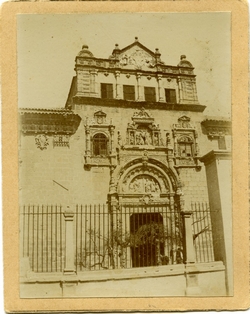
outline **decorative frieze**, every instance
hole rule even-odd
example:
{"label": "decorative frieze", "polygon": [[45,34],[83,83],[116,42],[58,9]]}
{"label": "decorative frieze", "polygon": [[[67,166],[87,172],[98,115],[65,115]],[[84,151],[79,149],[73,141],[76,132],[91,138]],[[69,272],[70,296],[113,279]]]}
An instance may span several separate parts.
{"label": "decorative frieze", "polygon": [[75,133],[79,125],[81,118],[76,114],[69,110],[62,109],[58,110],[38,109],[20,109],[21,131],[26,134],[38,134],[36,133],[45,134],[50,134],[48,135],[57,134],[62,134],[69,135]]}
{"label": "decorative frieze", "polygon": [[54,135],[53,138],[53,147],[68,147],[69,149],[70,145],[69,143],[70,137],[71,136],[65,135]]}
{"label": "decorative frieze", "polygon": [[202,120],[201,124],[206,130],[208,138],[212,139],[215,138],[223,137],[227,135],[231,135],[231,121],[229,120],[219,120],[207,119],[203,121]]}

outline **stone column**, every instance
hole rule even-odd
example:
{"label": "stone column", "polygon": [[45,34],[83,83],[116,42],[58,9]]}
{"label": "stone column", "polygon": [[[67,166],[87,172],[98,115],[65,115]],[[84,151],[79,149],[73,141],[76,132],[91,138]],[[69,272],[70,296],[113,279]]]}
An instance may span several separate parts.
{"label": "stone column", "polygon": [[192,218],[191,220],[192,213],[191,211],[187,211],[183,210],[181,213],[183,221],[184,231],[184,256],[183,256],[185,265],[186,264],[189,263],[195,263],[195,254],[193,242],[192,225]]}
{"label": "stone column", "polygon": [[215,261],[223,261],[226,268],[226,282],[227,294],[233,296],[233,253],[232,225],[231,180],[231,155],[229,151],[221,151],[211,151],[199,160],[205,164],[209,199],[211,220],[213,236],[213,244]]}
{"label": "stone column", "polygon": [[137,101],[143,101],[143,93],[141,83],[141,73],[137,73],[137,77],[136,75],[137,79]]}
{"label": "stone column", "polygon": [[88,163],[89,163],[91,154],[90,141],[90,131],[88,123],[88,117],[86,120],[85,130],[86,136],[86,143],[85,158],[85,162]]}
{"label": "stone column", "polygon": [[110,125],[110,147],[111,155],[114,155],[115,154],[114,139],[114,131],[115,127],[112,125]]}
{"label": "stone column", "polygon": [[182,87],[181,80],[178,76],[177,80],[178,86],[179,101],[179,103],[182,103],[183,99],[183,92]]}
{"label": "stone column", "polygon": [[176,158],[179,154],[178,153],[178,148],[177,137],[176,130],[173,130],[174,145],[174,155]]}
{"label": "stone column", "polygon": [[185,267],[186,287],[186,294],[187,296],[191,296],[200,295],[201,292],[199,286],[198,279],[197,270],[195,262],[195,252],[193,243],[192,224],[192,212],[190,211],[182,210],[181,213],[183,219],[184,233],[184,253],[183,255]]}
{"label": "stone column", "polygon": [[65,223],[65,263],[64,274],[74,274],[76,273],[75,264],[74,266],[75,254],[74,237],[73,232],[74,232],[73,228],[74,214],[72,210],[71,211],[70,206],[67,206],[67,208],[65,212],[64,211]]}
{"label": "stone column", "polygon": [[117,99],[122,99],[121,89],[120,78],[120,71],[115,71],[116,84],[115,97]]}
{"label": "stone column", "polygon": [[164,102],[163,92],[162,83],[162,75],[159,75],[158,73],[157,77],[158,87],[158,101],[160,102]]}

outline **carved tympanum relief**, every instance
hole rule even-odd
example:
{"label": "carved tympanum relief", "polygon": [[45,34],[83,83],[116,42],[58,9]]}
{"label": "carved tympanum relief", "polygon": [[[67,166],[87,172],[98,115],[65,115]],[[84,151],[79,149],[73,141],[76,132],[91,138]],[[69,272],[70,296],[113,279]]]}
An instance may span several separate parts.
{"label": "carved tympanum relief", "polygon": [[142,67],[144,67],[153,68],[155,65],[155,61],[153,57],[148,53],[142,49],[138,47],[137,47],[135,51],[131,51],[121,56],[120,63],[121,66],[127,66],[131,65],[136,69],[142,69]]}
{"label": "carved tympanum relief", "polygon": [[154,193],[159,194],[160,192],[160,186],[158,182],[153,177],[146,175],[139,175],[130,182],[129,187],[129,191],[133,193]]}

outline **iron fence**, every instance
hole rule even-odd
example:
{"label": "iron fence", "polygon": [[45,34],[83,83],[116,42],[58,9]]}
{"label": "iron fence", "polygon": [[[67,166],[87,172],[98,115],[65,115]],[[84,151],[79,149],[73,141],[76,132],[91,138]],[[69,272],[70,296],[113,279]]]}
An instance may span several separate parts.
{"label": "iron fence", "polygon": [[63,216],[62,207],[60,206],[24,206],[20,208],[20,225],[22,237],[21,250],[22,257],[28,257],[29,259],[31,270],[38,272],[61,272],[64,268],[65,246],[65,224]]}
{"label": "iron fence", "polygon": [[[64,211],[62,206],[24,206],[20,208],[21,256],[29,259],[31,269],[35,272],[63,272],[65,265],[65,250],[66,236],[73,236],[75,248],[75,268],[77,272],[89,270],[122,268],[145,267],[149,266],[179,264],[183,263],[183,244],[184,240],[183,223],[180,211],[176,208],[171,210],[169,205],[157,204],[128,204],[120,206],[110,206],[106,205],[77,205],[73,209],[73,235],[66,235]],[[211,227],[210,210],[207,204],[192,203],[192,216],[193,239],[197,263],[214,261],[212,232]]]}
{"label": "iron fence", "polygon": [[98,269],[106,269],[110,268],[110,234],[111,234],[110,230],[111,226],[110,221],[110,216],[108,212],[108,205],[76,205],[75,226],[75,238],[76,248],[75,263],[77,271],[89,270]]}
{"label": "iron fence", "polygon": [[170,210],[167,206],[159,205],[146,205],[130,204],[111,208],[113,209],[110,213],[107,205],[87,206],[77,206],[76,211],[76,266],[79,271],[85,270],[102,269],[142,267],[160,265],[174,264],[183,262],[183,243],[182,220],[178,211]]}
{"label": "iron fence", "polygon": [[211,222],[210,211],[209,207],[207,203],[191,203],[192,217],[193,239],[196,256],[196,262],[209,262],[214,261],[213,242],[212,229]]}

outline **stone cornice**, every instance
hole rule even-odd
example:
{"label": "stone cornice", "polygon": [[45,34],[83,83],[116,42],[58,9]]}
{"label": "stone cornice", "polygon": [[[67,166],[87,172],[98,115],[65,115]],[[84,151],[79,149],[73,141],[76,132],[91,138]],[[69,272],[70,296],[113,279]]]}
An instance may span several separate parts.
{"label": "stone cornice", "polygon": [[223,136],[231,134],[231,121],[228,119],[206,119],[201,122],[201,124],[205,129],[208,137],[213,138],[223,137]]}
{"label": "stone cornice", "polygon": [[154,67],[147,69],[149,70],[135,69],[128,68],[120,66],[120,60],[112,58],[111,59],[107,59],[91,57],[85,57],[77,56],[75,59],[75,70],[80,69],[95,69],[100,71],[104,71],[113,72],[118,70],[122,73],[129,73],[134,74],[139,71],[143,74],[147,75],[154,74],[158,72],[164,75],[176,77],[179,76],[195,78],[197,76],[193,74],[194,67],[188,67],[168,65],[161,63],[156,63]]}
{"label": "stone cornice", "polygon": [[206,165],[216,160],[231,160],[231,153],[229,151],[225,150],[213,150],[211,151],[200,158],[199,160],[202,162]]}
{"label": "stone cornice", "polygon": [[75,133],[78,127],[81,120],[80,116],[79,116],[71,111],[66,109],[30,109],[26,108],[19,110],[20,123],[21,131],[26,134],[37,134],[41,133],[46,134],[65,134],[69,135]]}
{"label": "stone cornice", "polygon": [[210,127],[218,127],[231,128],[231,120],[227,119],[223,119],[223,118],[221,119],[206,119],[201,122],[202,125],[207,128]]}
{"label": "stone cornice", "polygon": [[161,102],[151,102],[153,103],[141,101],[140,102],[136,101],[130,101],[119,99],[106,99],[90,97],[77,96],[73,96],[73,101],[76,106],[85,104],[89,105],[105,107],[110,107],[131,108],[140,109],[143,107],[146,109],[154,109],[180,111],[203,112],[207,106],[192,104],[172,104]]}

